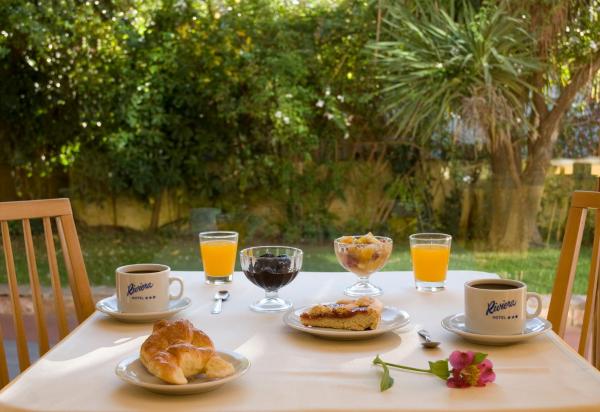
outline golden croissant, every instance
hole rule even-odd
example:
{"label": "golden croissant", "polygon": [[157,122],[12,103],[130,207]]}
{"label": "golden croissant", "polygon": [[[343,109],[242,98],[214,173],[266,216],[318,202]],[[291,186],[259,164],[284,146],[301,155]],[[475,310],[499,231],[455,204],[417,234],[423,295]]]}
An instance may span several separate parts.
{"label": "golden croissant", "polygon": [[208,378],[220,378],[230,375],[234,372],[233,366],[216,354],[212,340],[203,332],[195,328],[191,322],[182,319],[171,322],[164,320],[159,321],[154,324],[152,333],[141,346],[140,355],[140,360],[150,373],[169,383],[176,384],[185,384],[189,382],[187,378],[204,372]]}

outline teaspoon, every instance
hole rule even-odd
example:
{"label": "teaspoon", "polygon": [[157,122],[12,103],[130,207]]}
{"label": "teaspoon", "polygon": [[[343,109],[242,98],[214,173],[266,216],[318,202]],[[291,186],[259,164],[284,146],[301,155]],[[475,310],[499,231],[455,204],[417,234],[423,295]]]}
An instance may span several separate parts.
{"label": "teaspoon", "polygon": [[215,302],[213,308],[211,312],[213,314],[217,314],[221,312],[222,304],[222,302],[227,300],[228,299],[230,295],[228,291],[226,290],[221,290],[216,293],[214,297]]}
{"label": "teaspoon", "polygon": [[426,341],[421,343],[423,347],[428,348],[435,348],[440,345],[441,342],[436,341],[432,341],[429,332],[423,329],[422,329],[417,332],[421,337],[425,339],[425,340]]}

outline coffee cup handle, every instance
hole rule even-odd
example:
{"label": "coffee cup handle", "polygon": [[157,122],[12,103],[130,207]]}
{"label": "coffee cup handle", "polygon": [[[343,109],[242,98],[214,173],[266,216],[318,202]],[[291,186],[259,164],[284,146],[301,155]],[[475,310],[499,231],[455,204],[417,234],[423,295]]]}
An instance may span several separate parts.
{"label": "coffee cup handle", "polygon": [[181,298],[183,294],[184,290],[184,286],[183,281],[181,278],[177,277],[170,277],[169,280],[169,286],[174,282],[178,282],[180,285],[179,293],[176,295],[169,294],[169,298],[171,300],[177,300]]}
{"label": "coffee cup handle", "polygon": [[532,292],[528,292],[527,295],[527,300],[528,302],[530,298],[535,298],[533,299],[537,300],[537,305],[536,310],[532,313],[526,312],[526,317],[527,319],[531,319],[539,316],[541,312],[542,308],[542,300],[540,295],[536,293]]}

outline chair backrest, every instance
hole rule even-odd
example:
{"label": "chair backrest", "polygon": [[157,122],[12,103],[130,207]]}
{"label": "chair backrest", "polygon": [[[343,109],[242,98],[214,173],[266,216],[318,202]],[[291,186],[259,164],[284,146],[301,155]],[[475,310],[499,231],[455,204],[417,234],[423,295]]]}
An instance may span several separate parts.
{"label": "chair backrest", "polygon": [[[42,219],[44,236],[57,326],[60,339],[64,338],[69,332],[67,314],[64,301],[59,273],[59,269],[51,220],[55,220],[60,245],[78,322],[80,323],[94,311],[94,305],[69,199],[51,199],[45,200],[7,202],[0,203],[0,224],[14,328],[19,365],[21,372],[30,365],[30,360],[23,316],[23,308],[21,303],[9,226],[10,221],[21,220],[22,226],[26,257],[40,357],[50,348],[47,323],[42,297],[42,288],[39,279],[30,219]],[[9,378],[6,353],[0,328],[0,388],[8,383]]]}
{"label": "chair backrest", "polygon": [[600,308],[598,296],[600,291],[598,287],[600,262],[600,204],[600,192],[576,191],[573,194],[569,211],[555,280],[547,318],[552,324],[554,330],[561,338],[565,335],[568,312],[583,233],[587,214],[589,209],[596,209],[594,235],[588,283],[588,287],[581,334],[579,342],[578,352],[592,363],[596,368],[600,368]]}

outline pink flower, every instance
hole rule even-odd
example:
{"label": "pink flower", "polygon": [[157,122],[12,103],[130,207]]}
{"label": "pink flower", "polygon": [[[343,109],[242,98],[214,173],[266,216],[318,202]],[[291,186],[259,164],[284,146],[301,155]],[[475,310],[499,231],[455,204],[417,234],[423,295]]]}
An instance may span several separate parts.
{"label": "pink flower", "polygon": [[491,361],[487,359],[485,354],[476,353],[469,351],[465,352],[455,351],[449,356],[449,362],[453,369],[450,372],[450,376],[447,381],[447,386],[451,388],[464,388],[472,386],[483,386],[495,380],[495,374],[493,370],[493,365]]}
{"label": "pink flower", "polygon": [[482,387],[487,384],[495,381],[495,375],[492,362],[487,359],[487,354],[478,352],[466,351],[467,352],[455,351],[448,358],[436,361],[429,361],[429,369],[423,369],[385,362],[377,355],[373,362],[374,364],[382,366],[383,372],[380,384],[380,390],[384,391],[392,387],[394,381],[390,374],[389,367],[401,369],[415,372],[432,374],[445,381],[448,387],[453,388],[465,388],[473,386]]}
{"label": "pink flower", "polygon": [[480,374],[478,382],[478,386],[485,386],[485,384],[494,382],[496,377],[493,369],[493,365],[491,361],[487,359],[486,359],[477,365],[480,370]]}
{"label": "pink flower", "polygon": [[465,352],[457,351],[453,351],[449,358],[450,365],[455,369],[461,370],[472,364],[475,356],[474,352],[470,351]]}

